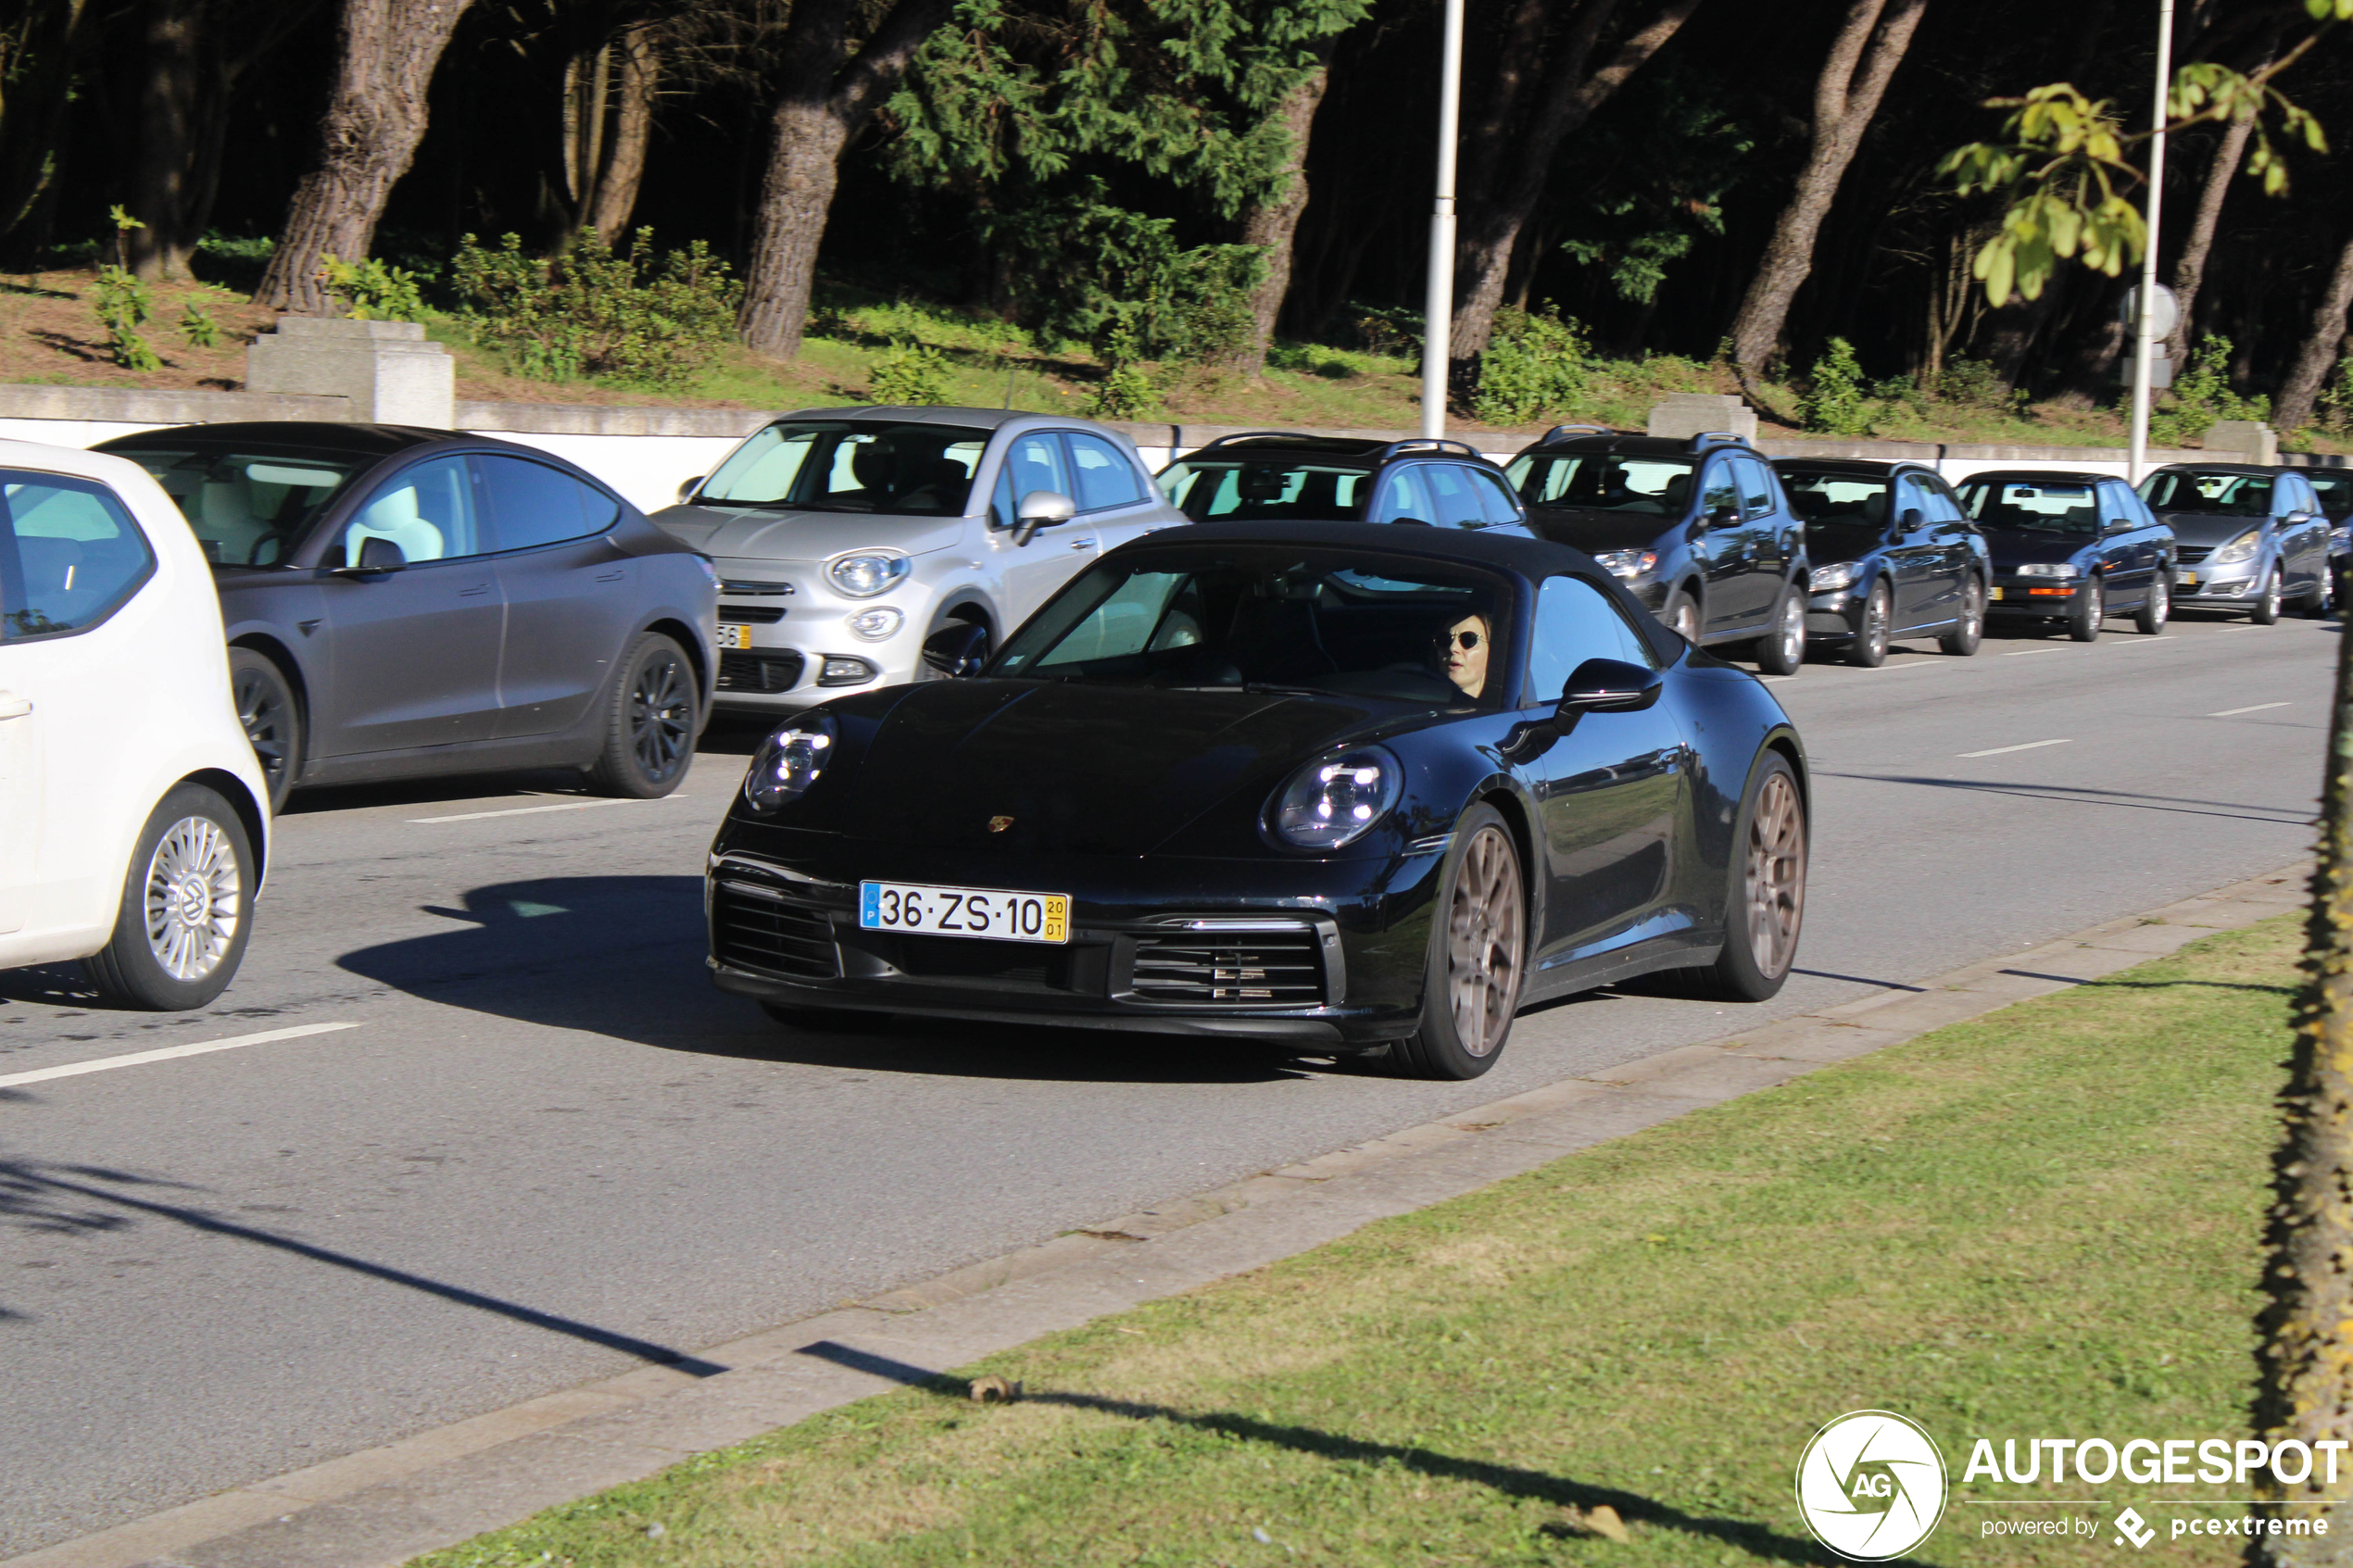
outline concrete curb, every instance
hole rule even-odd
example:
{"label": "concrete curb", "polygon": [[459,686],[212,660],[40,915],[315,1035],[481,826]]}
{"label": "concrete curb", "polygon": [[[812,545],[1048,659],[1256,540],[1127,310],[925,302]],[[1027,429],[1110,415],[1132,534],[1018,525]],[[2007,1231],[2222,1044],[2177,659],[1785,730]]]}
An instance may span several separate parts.
{"label": "concrete curb", "polygon": [[715,1374],[653,1365],[245,1486],[0,1563],[0,1568],[388,1568],[550,1507],[1045,1335],[1306,1251],[1377,1220],[1422,1209],[1579,1150],[1967,1019],[2105,976],[2189,943],[2304,906],[2306,868],[2297,865],[2018,953],[1972,964],[1912,987],[1777,1022],[1713,1044],[1686,1046],[1552,1085],[1103,1224],[703,1351]]}

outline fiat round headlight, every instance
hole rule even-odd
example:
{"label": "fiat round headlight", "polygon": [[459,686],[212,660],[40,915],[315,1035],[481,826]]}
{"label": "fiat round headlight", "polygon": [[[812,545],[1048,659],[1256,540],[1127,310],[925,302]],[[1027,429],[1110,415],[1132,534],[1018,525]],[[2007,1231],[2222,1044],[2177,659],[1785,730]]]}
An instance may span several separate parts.
{"label": "fiat round headlight", "polygon": [[1843,590],[1852,585],[1856,579],[1858,568],[1855,562],[1839,562],[1812,570],[1809,581],[1809,593],[1820,593]]}
{"label": "fiat round headlight", "polygon": [[847,625],[853,635],[864,641],[876,642],[887,640],[897,633],[903,621],[902,613],[896,608],[886,606],[876,608],[848,617]]}
{"label": "fiat round headlight", "polygon": [[837,590],[847,596],[862,598],[874,596],[887,591],[905,578],[911,571],[911,563],[906,557],[876,554],[856,554],[837,558],[827,568],[828,578]]}
{"label": "fiat round headlight", "polygon": [[2248,530],[2216,550],[2209,558],[2209,563],[2218,565],[2241,563],[2249,559],[2256,554],[2259,545],[2259,530]]}
{"label": "fiat round headlight", "polygon": [[1402,768],[1396,758],[1383,747],[1365,746],[1321,759],[1296,772],[1274,802],[1272,823],[1276,834],[1286,843],[1303,849],[1327,850],[1344,847],[1372,829],[1394,807],[1402,792]]}
{"label": "fiat round headlight", "polygon": [[836,746],[837,734],[832,718],[814,714],[772,732],[757,751],[744,785],[745,799],[755,811],[768,813],[802,796],[822,776]]}

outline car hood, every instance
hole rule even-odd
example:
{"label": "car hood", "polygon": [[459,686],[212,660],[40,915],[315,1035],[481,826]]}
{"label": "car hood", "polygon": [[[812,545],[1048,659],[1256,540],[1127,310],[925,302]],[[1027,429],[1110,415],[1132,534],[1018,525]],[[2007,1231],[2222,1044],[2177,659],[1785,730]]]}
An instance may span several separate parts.
{"label": "car hood", "polygon": [[911,517],[887,514],[816,512],[702,505],[672,506],[653,515],[653,521],[674,537],[708,556],[724,558],[818,561],[855,549],[891,548],[916,555],[946,547],[961,538],[966,522],[963,517]]}
{"label": "car hood", "polygon": [[1143,855],[1240,791],[1271,792],[1290,771],[1335,744],[1361,736],[1396,710],[1390,705],[1345,698],[1233,691],[1139,691],[1134,687],[963,679],[915,685],[875,725],[840,809],[840,827],[853,836],[960,849]]}
{"label": "car hood", "polygon": [[2063,562],[2073,560],[2095,540],[2035,533],[2012,532],[1981,525],[1994,568],[2005,571],[2025,563]]}
{"label": "car hood", "polygon": [[2259,529],[2266,523],[2266,518],[2246,516],[2235,517],[2209,513],[2160,511],[2156,515],[2171,528],[2179,543],[2192,546],[2213,546],[2227,543],[2252,528]]}
{"label": "car hood", "polygon": [[1610,550],[1650,548],[1675,529],[1672,521],[1658,516],[1560,508],[1529,508],[1529,528],[1541,539],[1572,546],[1591,554]]}

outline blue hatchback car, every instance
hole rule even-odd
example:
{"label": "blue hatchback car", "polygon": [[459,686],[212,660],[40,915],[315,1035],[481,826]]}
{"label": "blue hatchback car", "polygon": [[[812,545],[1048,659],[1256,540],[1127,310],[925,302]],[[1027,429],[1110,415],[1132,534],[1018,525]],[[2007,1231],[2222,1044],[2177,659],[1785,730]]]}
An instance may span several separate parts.
{"label": "blue hatchback car", "polygon": [[2138,630],[2151,635],[2161,630],[2171,614],[2174,537],[2131,486],[2116,476],[2088,471],[1987,470],[1971,475],[1959,486],[1965,506],[1990,548],[1994,576],[1989,594],[1990,617],[2063,622],[2075,641],[2095,641],[2108,616],[2131,611]]}

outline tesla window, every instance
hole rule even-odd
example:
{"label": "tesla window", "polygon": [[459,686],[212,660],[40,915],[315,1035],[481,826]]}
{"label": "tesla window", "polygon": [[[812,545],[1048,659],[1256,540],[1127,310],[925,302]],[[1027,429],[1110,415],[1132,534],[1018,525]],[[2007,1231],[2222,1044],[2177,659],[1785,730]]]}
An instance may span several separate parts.
{"label": "tesla window", "polygon": [[702,504],[815,511],[936,516],[961,516],[987,439],[986,432],[945,425],[862,421],[792,421],[768,426],[741,445],[701,487],[694,499]]}
{"label": "tesla window", "polygon": [[218,564],[264,566],[283,564],[290,558],[316,520],[349,481],[359,466],[349,461],[302,453],[266,455],[215,448],[170,450],[138,449],[121,453],[145,468],[172,497],[187,519],[208,560]]}
{"label": "tesla window", "polygon": [[1455,705],[1472,700],[1447,673],[1449,651],[1502,646],[1498,608],[1508,601],[1499,585],[1472,571],[1420,562],[1291,549],[1225,553],[1152,552],[1099,564],[1078,578],[1011,639],[990,673],[1088,683],[1192,687],[1261,686]]}
{"label": "tesla window", "polygon": [[2161,510],[2262,518],[2270,514],[2273,482],[2267,476],[2192,470],[2184,472],[2161,472],[2149,477],[2144,495],[2151,506]]}
{"label": "tesla window", "polygon": [[94,482],[48,475],[0,473],[0,637],[20,639],[78,631],[104,620],[145,580],[154,560],[145,538],[114,495]]}
{"label": "tesla window", "polygon": [[1680,515],[1689,495],[1693,465],[1688,460],[1600,454],[1558,454],[1527,453],[1514,459],[1505,473],[1527,505],[1532,507],[1616,511],[1665,517]]}
{"label": "tesla window", "polygon": [[1971,517],[1987,529],[2090,537],[2099,531],[2098,510],[2093,487],[2084,483],[2005,482],[1969,484],[1963,493]]}
{"label": "tesla window", "polygon": [[1171,502],[1193,521],[1335,521],[1354,518],[1362,501],[1362,488],[1369,476],[1364,470],[1296,460],[1180,461],[1163,472],[1158,483]]}

